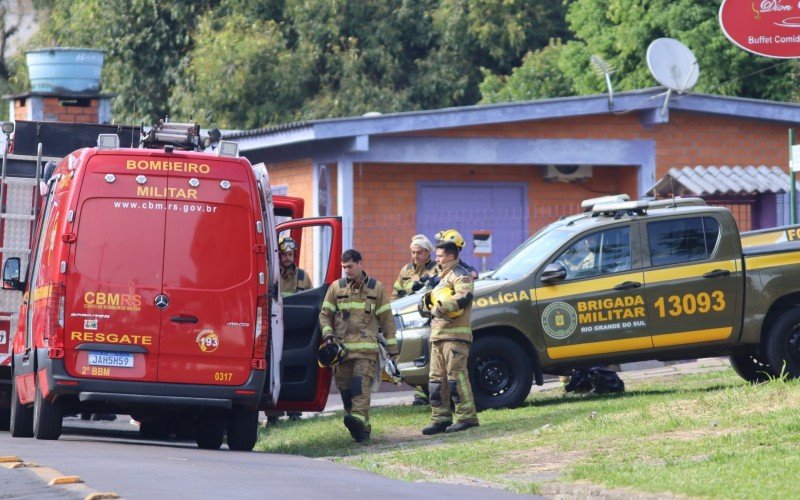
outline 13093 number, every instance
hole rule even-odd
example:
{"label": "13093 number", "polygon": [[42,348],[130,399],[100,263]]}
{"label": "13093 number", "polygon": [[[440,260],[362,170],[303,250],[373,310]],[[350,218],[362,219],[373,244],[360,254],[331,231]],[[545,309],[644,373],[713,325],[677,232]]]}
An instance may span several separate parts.
{"label": "13093 number", "polygon": [[685,315],[703,314],[711,312],[718,312],[723,311],[726,307],[725,294],[721,291],[712,291],[711,293],[705,292],[701,292],[696,294],[672,295],[668,297],[661,296],[655,301],[654,306],[658,313],[659,317],[663,318],[668,315],[674,317]]}

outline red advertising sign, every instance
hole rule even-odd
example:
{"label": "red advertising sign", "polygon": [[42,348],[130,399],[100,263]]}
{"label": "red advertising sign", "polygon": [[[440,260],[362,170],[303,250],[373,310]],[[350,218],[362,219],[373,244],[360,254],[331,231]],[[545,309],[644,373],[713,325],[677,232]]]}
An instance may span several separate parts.
{"label": "red advertising sign", "polygon": [[722,29],[727,38],[742,49],[763,56],[775,58],[800,58],[800,0],[723,0],[719,13],[719,18]]}

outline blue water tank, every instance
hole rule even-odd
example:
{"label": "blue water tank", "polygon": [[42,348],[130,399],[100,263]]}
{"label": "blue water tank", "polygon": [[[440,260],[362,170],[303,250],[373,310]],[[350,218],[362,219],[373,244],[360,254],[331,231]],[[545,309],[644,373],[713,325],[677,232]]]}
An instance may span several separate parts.
{"label": "blue water tank", "polygon": [[99,91],[101,70],[104,57],[104,51],[98,49],[82,48],[47,48],[26,51],[26,57],[32,91],[37,92],[62,93],[90,93]]}

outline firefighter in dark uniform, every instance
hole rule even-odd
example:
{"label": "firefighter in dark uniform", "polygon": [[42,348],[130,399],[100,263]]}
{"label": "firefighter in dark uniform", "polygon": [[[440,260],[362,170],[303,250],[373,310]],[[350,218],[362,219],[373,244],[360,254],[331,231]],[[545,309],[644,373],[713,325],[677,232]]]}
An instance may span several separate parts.
{"label": "firefighter in dark uniform", "polygon": [[[470,321],[473,295],[473,279],[469,270],[462,266],[459,257],[459,249],[456,242],[449,240],[437,241],[436,254],[440,280],[436,287],[422,298],[419,307],[421,313],[431,316],[429,395],[432,414],[430,425],[421,430],[424,435],[462,431],[479,425],[476,409],[468,374],[467,363],[472,334]],[[451,397],[455,405],[455,423],[450,405]]]}
{"label": "firefighter in dark uniform", "polygon": [[281,274],[281,278],[280,289],[283,296],[290,295],[299,292],[311,289],[312,285],[310,278],[304,270],[296,266],[294,259],[295,259],[296,242],[291,237],[287,236],[281,238],[278,245]]}
{"label": "firefighter in dark uniform", "polygon": [[343,345],[345,350],[344,359],[335,366],[334,376],[336,385],[340,392],[345,412],[344,424],[354,439],[359,443],[369,439],[371,428],[369,420],[370,392],[378,361],[378,341],[379,325],[382,331],[388,355],[396,362],[398,352],[394,319],[391,310],[389,297],[382,283],[368,276],[363,270],[362,257],[358,251],[351,249],[343,253],[341,260],[344,277],[331,285],[327,292],[319,317],[324,344],[332,344],[334,339]]}
{"label": "firefighter in dark uniform", "polygon": [[[436,273],[436,263],[431,258],[433,246],[430,240],[423,234],[418,234],[413,236],[409,246],[411,253],[411,262],[401,268],[397,279],[394,284],[391,299],[392,300],[414,293],[423,288],[424,284]],[[413,405],[428,405],[428,397],[422,386],[414,386],[414,394]]]}

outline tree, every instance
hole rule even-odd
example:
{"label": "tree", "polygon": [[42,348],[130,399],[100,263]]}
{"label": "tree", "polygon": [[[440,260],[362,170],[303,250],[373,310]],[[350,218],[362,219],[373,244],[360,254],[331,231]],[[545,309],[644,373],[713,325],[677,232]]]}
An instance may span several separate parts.
{"label": "tree", "polygon": [[[604,80],[596,75],[590,66],[590,56],[595,53],[611,64],[615,70],[612,79],[616,91],[630,90],[658,85],[649,73],[645,59],[647,46],[656,38],[671,37],[681,41],[694,51],[699,63],[700,75],[694,91],[776,100],[789,100],[793,98],[796,67],[794,62],[781,62],[753,55],[740,49],[727,40],[719,27],[717,16],[720,2],[716,0],[576,0],[569,5],[567,20],[575,38],[567,42],[561,50],[561,58],[550,62],[550,72],[560,72],[565,82],[569,82],[577,95],[603,92],[605,88]],[[508,78],[504,85],[514,88],[502,94],[510,97],[536,94],[543,84],[536,79],[545,71],[541,57],[527,58],[521,68]],[[491,75],[486,77],[484,85],[488,93],[484,96],[485,100],[494,99],[504,92]]]}
{"label": "tree", "polygon": [[113,102],[113,114],[116,121],[134,123],[143,120],[149,123],[172,114],[168,101],[169,93],[179,77],[186,55],[192,47],[191,34],[200,15],[217,3],[213,0],[200,1],[186,0],[63,0],[54,3],[48,17],[31,43],[36,46],[63,46],[100,48],[106,51],[101,84],[103,91],[119,94]]}

